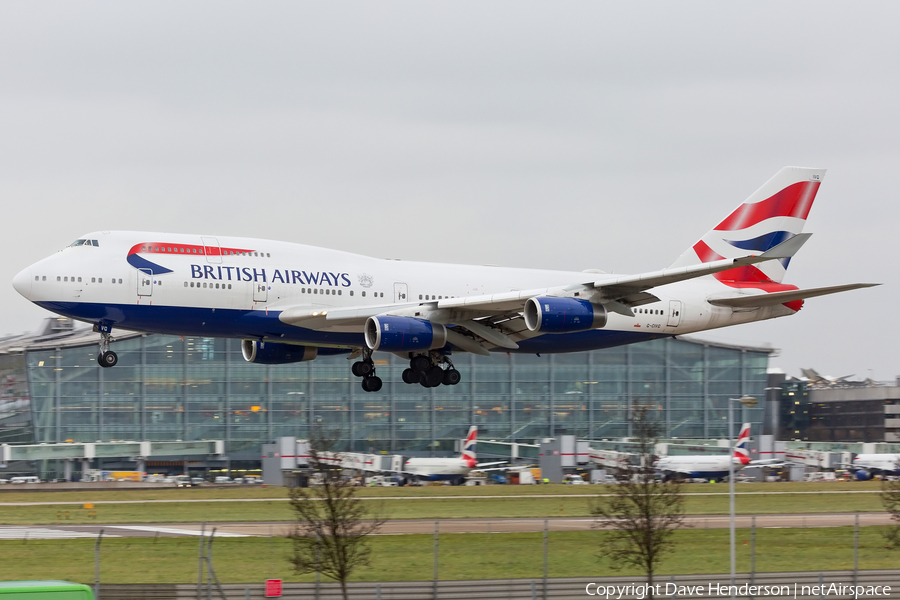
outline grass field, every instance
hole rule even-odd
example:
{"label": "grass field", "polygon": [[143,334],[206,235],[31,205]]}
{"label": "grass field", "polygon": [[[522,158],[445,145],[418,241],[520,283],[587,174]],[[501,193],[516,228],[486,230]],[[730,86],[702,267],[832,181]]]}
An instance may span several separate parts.
{"label": "grass field", "polygon": [[[282,521],[291,519],[284,488],[124,490],[108,492],[0,493],[0,502],[82,502],[62,505],[0,506],[0,524],[23,525],[87,521],[101,523],[170,523],[187,522]],[[519,486],[392,488],[361,488],[360,497],[384,498],[380,509],[389,519],[419,519],[587,516],[590,496],[607,490],[599,486]],[[745,484],[740,486],[736,505],[738,514],[780,514],[848,512],[878,512],[883,511],[878,493],[853,493],[858,491],[879,489],[876,485],[855,484]],[[717,485],[686,485],[686,513],[691,514],[726,514],[728,510],[727,486]],[[95,502],[92,519],[83,502]],[[521,490],[523,497],[506,498]],[[103,501],[127,502],[122,504],[95,503]],[[556,493],[563,497],[539,497]],[[253,502],[240,502],[239,498],[250,498]],[[149,500],[167,500],[153,503],[140,502]],[[411,499],[394,499],[401,494]]]}
{"label": "grass field", "polygon": [[[494,534],[445,534],[440,537],[439,576],[441,580],[492,578],[539,578],[543,573],[542,533],[500,533]],[[101,582],[109,583],[197,582],[198,540],[186,538],[105,538],[101,545]],[[828,529],[759,529],[756,534],[756,571],[832,570],[853,569],[853,528],[832,528]],[[6,576],[21,579],[62,579],[92,584],[94,575],[94,539],[0,542],[0,563]],[[213,542],[213,564],[220,581],[236,583],[278,578],[288,581],[309,581],[313,578],[292,575],[288,561],[290,541],[280,538],[222,538]],[[373,563],[353,578],[360,581],[431,580],[434,542],[431,534],[372,537]],[[613,571],[606,560],[597,556],[604,550],[604,532],[553,532],[549,533],[549,577],[629,575],[635,571]],[[665,561],[659,574],[728,572],[728,531],[687,530],[676,532],[677,548]],[[860,569],[884,569],[900,567],[900,552],[887,552],[877,526],[860,528]],[[738,572],[749,572],[751,547],[747,530],[738,530]]]}
{"label": "grass field", "polygon": [[[17,502],[48,502],[69,501],[75,503],[97,501],[197,499],[285,498],[285,489],[277,487],[254,487],[236,486],[232,487],[166,488],[149,487],[145,489],[51,491],[55,484],[46,484],[47,490],[22,492],[18,486],[6,485],[0,487],[0,503]],[[377,487],[359,489],[359,495],[369,497],[388,497],[485,496],[571,495],[576,496],[597,494],[609,486],[579,486],[551,484],[543,485],[439,486]],[[813,492],[855,492],[880,490],[880,482],[863,482],[743,483],[736,486],[737,494]],[[690,484],[682,486],[685,494],[728,494],[728,484]]]}

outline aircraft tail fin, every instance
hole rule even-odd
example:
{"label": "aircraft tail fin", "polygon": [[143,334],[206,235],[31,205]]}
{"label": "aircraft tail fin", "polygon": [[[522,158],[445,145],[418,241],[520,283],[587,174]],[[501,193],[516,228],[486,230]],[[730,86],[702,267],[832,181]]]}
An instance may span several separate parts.
{"label": "aircraft tail fin", "polygon": [[477,463],[476,452],[475,450],[477,441],[477,426],[474,425],[469,428],[467,436],[465,440],[460,458],[473,466]]}
{"label": "aircraft tail fin", "polygon": [[[824,169],[797,167],[784,167],[723,220],[683,253],[671,266],[681,267],[710,262],[716,260],[738,258],[754,252],[762,253],[801,233],[821,182],[825,173]],[[792,258],[785,257],[752,266],[747,266],[721,272],[712,276],[724,283],[781,283]]]}
{"label": "aircraft tail fin", "polygon": [[740,464],[745,465],[750,464],[749,445],[751,423],[744,423],[741,429],[736,443],[733,449],[733,458],[737,459]]}

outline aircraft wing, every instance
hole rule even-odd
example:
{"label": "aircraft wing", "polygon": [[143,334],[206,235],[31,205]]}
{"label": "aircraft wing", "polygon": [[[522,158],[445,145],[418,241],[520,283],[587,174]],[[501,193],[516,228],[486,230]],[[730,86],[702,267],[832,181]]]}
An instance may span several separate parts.
{"label": "aircraft wing", "polygon": [[495,461],[497,462],[481,463],[477,464],[474,468],[474,470],[483,470],[483,467],[488,467],[496,465],[508,465],[503,468],[509,468],[508,461]]}
{"label": "aircraft wing", "polygon": [[659,469],[659,470],[664,472],[679,473],[687,475],[692,475],[693,471],[689,469],[678,467],[664,467]]}
{"label": "aircraft wing", "polygon": [[477,467],[472,470],[480,472],[485,473],[496,471],[508,471],[511,467],[507,465],[503,467],[499,467],[483,468]]}
{"label": "aircraft wing", "polygon": [[536,335],[525,327],[521,314],[528,299],[540,296],[577,297],[605,305],[608,310],[628,316],[635,316],[631,307],[658,301],[648,289],[741,267],[793,256],[812,234],[799,234],[761,254],[714,261],[690,266],[671,268],[636,275],[614,276],[600,280],[584,279],[569,285],[444,299],[413,303],[373,305],[337,308],[307,305],[287,308],[278,317],[284,323],[314,329],[342,327],[361,327],[369,317],[384,315],[417,318],[448,326],[448,341],[462,350],[487,356],[489,347],[519,348],[514,335],[521,339]]}
{"label": "aircraft wing", "polygon": [[763,459],[761,460],[757,460],[751,461],[748,466],[755,467],[781,467],[785,466],[785,462],[774,459]]}
{"label": "aircraft wing", "polygon": [[569,286],[518,291],[497,294],[445,299],[437,301],[437,308],[467,312],[486,312],[490,314],[500,311],[521,310],[529,298],[544,295],[560,295],[581,290],[592,292],[593,299],[602,303],[608,301],[625,305],[629,317],[633,315],[627,305],[637,306],[658,300],[654,295],[645,293],[648,289],[776,259],[792,257],[809,238],[812,234],[798,234],[760,255],[749,255],[735,259],[725,259],[684,267],[671,268],[642,274],[614,277],[601,280],[574,283]]}

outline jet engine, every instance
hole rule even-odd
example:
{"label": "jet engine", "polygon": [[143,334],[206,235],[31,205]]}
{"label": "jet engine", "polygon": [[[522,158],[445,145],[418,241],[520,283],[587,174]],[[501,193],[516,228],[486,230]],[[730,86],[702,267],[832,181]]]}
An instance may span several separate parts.
{"label": "jet engine", "polygon": [[287,344],[245,339],[241,341],[241,347],[243,358],[248,362],[260,364],[286,364],[314,360],[317,356],[319,348]]}
{"label": "jet engine", "polygon": [[858,481],[867,481],[872,478],[872,474],[868,471],[861,469],[855,472],[855,476]]}
{"label": "jet engine", "polygon": [[418,351],[441,348],[447,344],[447,329],[442,325],[433,323],[429,321],[407,317],[382,316],[368,317],[365,328],[365,342],[370,349],[391,352]]}
{"label": "jet engine", "polygon": [[525,304],[524,315],[526,325],[530,331],[538,331],[548,333],[561,333],[574,332],[598,328],[605,326],[607,321],[607,312],[605,306],[592,304],[588,301],[574,298],[534,297],[527,300]]}

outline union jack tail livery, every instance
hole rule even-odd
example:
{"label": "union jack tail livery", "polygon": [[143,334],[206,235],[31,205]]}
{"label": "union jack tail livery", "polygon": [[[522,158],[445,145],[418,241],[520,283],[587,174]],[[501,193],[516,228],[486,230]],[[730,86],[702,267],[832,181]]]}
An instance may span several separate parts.
{"label": "union jack tail livery", "polygon": [[[681,267],[724,259],[735,259],[750,253],[760,254],[801,233],[826,169],[795,167],[784,167],[729,215],[682,254],[672,267]],[[731,287],[745,287],[747,283],[763,284],[755,287],[778,287],[765,284],[779,284],[783,279],[791,258],[781,258],[756,265],[746,266],[714,274],[715,279]]]}
{"label": "union jack tail livery", "polygon": [[475,468],[477,462],[475,449],[477,441],[477,426],[472,425],[470,428],[467,435],[460,458],[467,463],[470,468]]}
{"label": "union jack tail livery", "polygon": [[750,427],[750,423],[743,423],[738,439],[733,451],[733,457],[742,465],[747,465],[751,462],[749,454]]}

